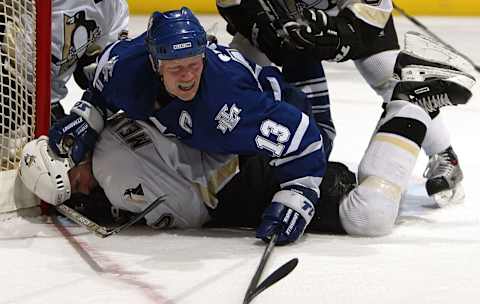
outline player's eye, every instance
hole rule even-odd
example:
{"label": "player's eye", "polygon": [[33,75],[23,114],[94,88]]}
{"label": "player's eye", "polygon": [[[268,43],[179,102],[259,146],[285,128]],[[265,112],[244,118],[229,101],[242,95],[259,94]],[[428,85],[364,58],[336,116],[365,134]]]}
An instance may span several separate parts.
{"label": "player's eye", "polygon": [[172,73],[177,73],[181,71],[181,68],[179,67],[172,67],[167,70]]}
{"label": "player's eye", "polygon": [[201,63],[197,62],[195,63],[193,63],[189,65],[190,69],[193,70],[197,70],[201,67]]}

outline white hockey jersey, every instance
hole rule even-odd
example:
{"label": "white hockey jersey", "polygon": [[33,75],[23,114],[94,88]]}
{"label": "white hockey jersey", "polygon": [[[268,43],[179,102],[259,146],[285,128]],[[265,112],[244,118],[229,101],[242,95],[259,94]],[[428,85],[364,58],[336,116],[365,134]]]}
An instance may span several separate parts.
{"label": "white hockey jersey", "polygon": [[67,92],[66,84],[75,70],[79,58],[86,54],[92,54],[102,49],[107,45],[117,40],[121,34],[127,31],[129,18],[128,6],[125,0],[52,0],[52,62],[51,66],[52,88],[52,102],[58,102],[66,96]]}
{"label": "white hockey jersey", "polygon": [[168,138],[161,134],[155,127],[143,122],[123,118],[119,118],[110,123],[108,127],[104,129],[96,146],[93,158],[93,173],[112,205],[124,210],[139,213],[157,198],[164,195],[167,200],[145,216],[147,224],[155,228],[190,228],[199,227],[210,219],[207,207],[215,208],[217,203],[215,195],[238,171],[238,157],[231,155],[216,155],[204,153],[189,147],[172,138]]}
{"label": "white hockey jersey", "polygon": [[379,28],[383,28],[387,22],[393,9],[392,0],[319,0],[301,0],[304,6],[309,7],[314,7],[318,9],[327,10],[327,13],[331,15],[337,15],[339,11],[346,8],[352,11],[356,17],[366,23]]}

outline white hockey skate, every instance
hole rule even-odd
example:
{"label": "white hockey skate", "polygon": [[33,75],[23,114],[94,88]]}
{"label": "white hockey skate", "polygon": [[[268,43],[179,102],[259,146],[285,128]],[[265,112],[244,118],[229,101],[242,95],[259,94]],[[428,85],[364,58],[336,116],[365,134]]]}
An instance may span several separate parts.
{"label": "white hockey skate", "polygon": [[458,158],[451,146],[442,152],[431,156],[426,169],[424,173],[424,177],[427,178],[426,189],[428,194],[439,207],[443,207],[447,205],[461,203],[464,201],[465,195],[463,187],[461,183],[463,179],[463,173],[459,165]]}
{"label": "white hockey skate", "polygon": [[461,72],[466,73],[471,75],[475,73],[475,69],[473,65],[460,55],[436,40],[430,37],[417,32],[409,31],[404,35],[404,48],[401,52],[417,58],[426,62],[426,66],[430,66],[442,68],[449,67]]}

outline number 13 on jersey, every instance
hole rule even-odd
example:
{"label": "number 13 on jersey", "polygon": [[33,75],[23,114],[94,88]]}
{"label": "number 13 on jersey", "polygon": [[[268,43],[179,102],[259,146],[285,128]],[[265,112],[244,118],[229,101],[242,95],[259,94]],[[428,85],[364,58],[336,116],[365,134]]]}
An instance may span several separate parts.
{"label": "number 13 on jersey", "polygon": [[[264,149],[268,150],[272,152],[274,157],[280,157],[282,154],[285,147],[285,143],[290,139],[290,132],[288,128],[269,119],[262,122],[260,129],[261,135],[257,135],[255,139],[256,144],[260,149]],[[275,141],[268,138],[275,137]]]}

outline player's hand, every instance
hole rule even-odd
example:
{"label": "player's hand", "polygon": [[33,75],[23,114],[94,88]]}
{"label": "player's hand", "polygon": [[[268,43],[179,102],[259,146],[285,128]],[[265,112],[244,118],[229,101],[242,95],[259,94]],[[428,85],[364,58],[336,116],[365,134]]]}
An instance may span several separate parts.
{"label": "player's hand", "polygon": [[329,57],[333,58],[336,54],[337,50],[340,45],[340,41],[335,18],[330,16],[321,10],[313,9],[308,9],[303,11],[302,15],[303,19],[296,21],[289,21],[283,25],[284,29],[288,34],[291,42],[293,46],[299,49],[304,49],[308,50],[313,49],[320,50],[325,54],[321,57]]}
{"label": "player's hand", "polygon": [[64,157],[69,157],[76,164],[80,163],[86,157],[87,153],[92,152],[99,133],[103,128],[103,118],[99,111],[86,101],[80,101],[75,104],[71,111],[71,114],[56,122],[49,131],[49,145],[52,151],[59,156]]}
{"label": "player's hand", "polygon": [[313,217],[314,213],[314,205],[306,197],[301,194],[291,190],[281,190],[275,194],[275,195],[270,206],[266,208],[263,214],[261,223],[256,231],[256,237],[268,242],[271,237],[276,233],[280,233],[277,240],[277,245],[283,245],[294,242],[302,236],[306,227]]}

